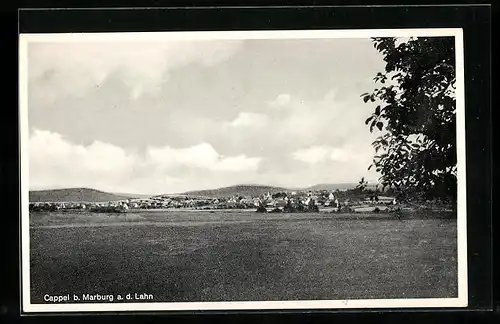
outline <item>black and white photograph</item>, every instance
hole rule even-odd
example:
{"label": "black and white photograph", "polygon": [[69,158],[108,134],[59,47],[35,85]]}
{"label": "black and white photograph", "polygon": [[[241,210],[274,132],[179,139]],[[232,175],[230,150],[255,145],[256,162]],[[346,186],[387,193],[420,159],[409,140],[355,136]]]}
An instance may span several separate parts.
{"label": "black and white photograph", "polygon": [[374,29],[370,30],[323,30],[38,34],[21,34],[19,52],[20,94],[22,237],[22,307],[25,312],[138,311],[459,307],[467,307],[467,269],[463,39],[461,29]]}

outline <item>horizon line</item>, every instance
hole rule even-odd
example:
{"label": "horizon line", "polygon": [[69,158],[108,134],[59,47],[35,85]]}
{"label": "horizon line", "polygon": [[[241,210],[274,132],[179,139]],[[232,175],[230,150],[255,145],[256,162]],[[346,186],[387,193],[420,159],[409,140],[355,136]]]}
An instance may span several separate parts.
{"label": "horizon line", "polygon": [[[28,192],[49,191],[62,190],[81,189],[85,189],[99,191],[105,193],[113,194],[117,195],[121,194],[132,195],[170,195],[183,194],[196,191],[204,191],[217,190],[226,188],[230,188],[240,186],[244,186],[267,187],[278,188],[288,190],[302,190],[311,188],[316,186],[327,185],[351,185],[359,183],[354,181],[354,182],[323,183],[318,183],[314,185],[305,186],[299,187],[287,187],[278,185],[260,184],[251,184],[247,183],[231,185],[221,187],[202,189],[192,189],[181,192],[169,193],[170,192],[152,193],[124,192],[118,191],[109,191],[94,187],[84,187],[86,186],[78,187],[56,187],[40,188],[34,189],[30,188]],[[381,183],[375,181],[367,181],[368,185],[376,185]]]}

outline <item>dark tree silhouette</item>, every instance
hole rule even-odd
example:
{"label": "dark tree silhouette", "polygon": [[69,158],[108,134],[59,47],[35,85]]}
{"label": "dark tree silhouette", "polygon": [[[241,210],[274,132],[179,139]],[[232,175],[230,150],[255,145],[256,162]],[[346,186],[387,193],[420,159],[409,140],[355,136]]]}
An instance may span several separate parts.
{"label": "dark tree silhouette", "polygon": [[368,183],[363,176],[355,188],[356,190],[360,192],[364,192],[366,190]]}
{"label": "dark tree silhouette", "polygon": [[388,187],[407,196],[411,194],[419,194],[428,199],[438,198],[456,201],[456,162],[455,81],[455,49],[453,37],[429,37],[427,38],[410,38],[404,41],[393,38],[373,38],[374,47],[381,53],[386,64],[384,72],[378,72],[373,81],[381,85],[371,93],[366,93],[361,95],[365,103],[372,103],[375,107],[373,112],[364,123],[369,126],[371,132],[378,131],[382,134],[372,143],[376,154],[369,168],[374,167],[382,174],[380,180],[384,188]]}

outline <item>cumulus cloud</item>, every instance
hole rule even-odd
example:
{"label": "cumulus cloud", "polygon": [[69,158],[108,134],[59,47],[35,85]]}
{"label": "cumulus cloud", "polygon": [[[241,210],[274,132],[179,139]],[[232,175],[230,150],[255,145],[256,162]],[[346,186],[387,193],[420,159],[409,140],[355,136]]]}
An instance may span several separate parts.
{"label": "cumulus cloud", "polygon": [[292,153],[292,157],[297,160],[310,164],[314,164],[325,161],[331,148],[324,146],[315,146],[308,148],[300,149]]}
{"label": "cumulus cloud", "polygon": [[367,163],[371,156],[371,152],[358,152],[355,147],[349,146],[335,147],[324,145],[314,146],[300,149],[292,153],[292,158],[308,164],[315,164],[326,161],[339,162],[345,162],[359,164]]}
{"label": "cumulus cloud", "polygon": [[258,157],[254,157],[250,158],[243,155],[239,155],[234,157],[221,157],[211,168],[215,171],[227,171],[231,172],[250,171],[256,171],[262,159],[262,158]]}
{"label": "cumulus cloud", "polygon": [[[301,98],[301,97],[288,95],[286,101],[286,110],[270,110],[269,112],[273,117],[272,126],[273,133],[280,141],[292,141],[300,147],[310,146],[323,144],[336,145],[335,141],[340,140],[347,140],[355,143],[359,141],[364,142],[369,145],[373,139],[373,135],[368,132],[363,123],[369,110],[364,110],[363,102],[357,96],[352,99],[348,100],[338,98],[336,91],[331,90],[321,97],[315,100]],[[271,107],[279,100],[280,94],[271,102],[267,105]]]}
{"label": "cumulus cloud", "polygon": [[270,107],[275,108],[281,108],[285,107],[290,103],[291,99],[291,96],[292,95],[284,93],[286,94],[280,94],[274,99],[269,101],[268,104]]}
{"label": "cumulus cloud", "polygon": [[[43,130],[35,130],[29,139],[30,188],[90,187],[117,192],[134,191],[149,193],[153,191],[158,193],[192,187],[194,183],[185,183],[185,179],[179,178],[178,169],[198,169],[212,176],[222,173],[252,172],[257,170],[261,161],[261,157],[248,157],[244,155],[230,156],[224,156],[220,154],[208,143],[202,143],[188,148],[156,147],[148,147],[143,154],[126,150],[120,147],[107,143],[96,141],[86,146],[72,143],[59,134]],[[194,179],[195,183],[202,179]]]}
{"label": "cumulus cloud", "polygon": [[329,158],[333,161],[344,162],[355,161],[359,161],[359,160],[364,158],[366,156],[361,156],[356,152],[351,151],[341,148],[332,148],[330,152]]}
{"label": "cumulus cloud", "polygon": [[245,127],[262,127],[267,125],[269,121],[268,117],[266,115],[258,113],[240,112],[236,118],[232,121],[229,124],[229,126],[238,128]]}
{"label": "cumulus cloud", "polygon": [[[59,134],[48,131],[39,130],[35,130],[29,141],[29,149],[30,160],[33,166],[40,166],[45,167],[49,166],[54,169],[62,169],[67,168],[71,171],[72,165],[78,165],[83,169],[86,174],[106,174],[111,177],[119,176],[128,171],[136,162],[136,158],[128,154],[122,149],[113,145],[96,141],[88,146],[76,145],[71,143],[66,140]],[[34,172],[39,171],[35,169]]]}
{"label": "cumulus cloud", "polygon": [[28,75],[30,82],[38,82],[38,98],[49,102],[62,95],[83,96],[90,87],[98,86],[111,74],[118,71],[126,84],[130,87],[131,91],[129,95],[131,99],[136,99],[144,93],[153,93],[158,90],[168,71],[177,68],[193,63],[209,67],[225,61],[237,52],[243,43],[242,41],[206,41],[190,42],[186,41],[128,42],[86,42],[54,43],[33,43],[28,45],[29,59]]}
{"label": "cumulus cloud", "polygon": [[202,143],[195,146],[187,148],[175,149],[167,146],[159,148],[150,147],[147,151],[148,159],[153,164],[165,169],[170,169],[178,167],[186,167],[203,168],[212,171],[232,172],[247,171],[253,171],[257,169],[261,159],[259,158],[249,158],[244,155],[229,157],[221,156],[209,143]]}
{"label": "cumulus cloud", "polygon": [[[371,144],[378,134],[370,133],[364,124],[365,116],[370,113],[370,107],[365,107],[358,95],[352,99],[339,98],[338,92],[333,90],[328,91],[321,97],[314,99],[296,95],[288,95],[277,94],[270,100],[264,101],[263,110],[258,110],[260,114],[266,113],[267,125],[258,128],[258,133],[242,127],[220,138],[228,142],[228,137],[236,153],[240,147],[245,147],[255,154],[266,157],[259,170],[268,176],[264,183],[276,180],[288,182],[286,174],[298,184],[303,183],[349,181],[354,182],[363,176],[372,179],[379,178],[376,173],[366,170],[372,161],[374,151]],[[281,100],[284,109],[266,109],[277,105]]]}

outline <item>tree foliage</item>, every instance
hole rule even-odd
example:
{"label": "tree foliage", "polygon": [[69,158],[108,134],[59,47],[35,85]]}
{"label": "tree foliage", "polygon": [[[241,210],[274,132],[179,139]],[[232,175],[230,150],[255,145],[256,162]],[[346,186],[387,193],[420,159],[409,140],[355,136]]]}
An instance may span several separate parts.
{"label": "tree foliage", "polygon": [[354,189],[359,192],[363,192],[365,191],[368,184],[368,183],[363,176],[360,181],[359,181],[357,185]]}
{"label": "tree foliage", "polygon": [[385,71],[378,72],[374,78],[375,83],[381,85],[371,93],[361,94],[363,101],[374,106],[373,112],[365,121],[371,132],[377,132],[381,134],[372,144],[375,149],[373,163],[369,168],[375,167],[381,175],[380,180],[383,186],[395,189],[402,193],[418,193],[429,199],[435,198],[456,199],[456,172],[455,69],[454,37],[430,37],[428,38],[411,38],[404,40],[393,38],[372,38],[374,47],[381,53],[385,62]]}

